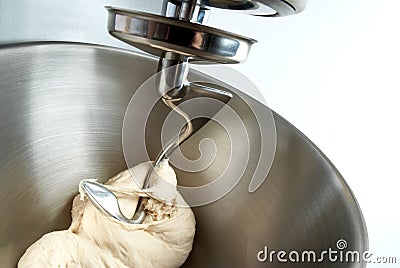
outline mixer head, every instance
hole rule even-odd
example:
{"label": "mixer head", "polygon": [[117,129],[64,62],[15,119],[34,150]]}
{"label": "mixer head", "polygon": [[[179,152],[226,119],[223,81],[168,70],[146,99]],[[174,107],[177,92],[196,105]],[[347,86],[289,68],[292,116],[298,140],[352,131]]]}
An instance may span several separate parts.
{"label": "mixer head", "polygon": [[272,17],[289,15],[297,13],[304,9],[307,0],[196,0],[181,1],[177,0],[163,1],[162,14],[152,14],[111,7],[107,7],[109,13],[108,24],[108,30],[111,35],[122,41],[161,58],[165,52],[174,53],[187,57],[192,62],[223,63],[239,63],[244,61],[247,57],[251,47],[256,40],[218,29],[203,25],[208,15],[209,9],[214,7],[229,10],[239,11],[243,13],[257,16]]}
{"label": "mixer head", "polygon": [[[257,16],[274,17],[289,15],[297,13],[303,10],[307,0],[163,0],[162,5],[162,14],[153,14],[111,7],[106,7],[108,11],[108,30],[111,35],[122,41],[160,58],[158,72],[166,71],[165,79],[171,77],[172,81],[164,80],[168,85],[180,81],[179,88],[183,88],[188,72],[188,62],[216,63],[225,63],[229,64],[243,62],[247,57],[252,46],[256,40],[204,25],[209,9],[214,7],[229,10],[234,10]],[[173,66],[182,64],[187,66],[173,68]]]}

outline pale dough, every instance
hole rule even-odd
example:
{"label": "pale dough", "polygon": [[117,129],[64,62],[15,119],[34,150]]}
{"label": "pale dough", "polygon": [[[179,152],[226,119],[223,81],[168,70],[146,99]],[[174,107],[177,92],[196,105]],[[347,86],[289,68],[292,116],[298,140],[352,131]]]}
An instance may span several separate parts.
{"label": "pale dough", "polygon": [[178,206],[183,204],[183,199],[176,190],[176,174],[166,161],[163,161],[157,169],[158,176],[153,176],[148,192],[141,191],[133,180],[132,175],[138,182],[142,182],[150,166],[150,162],[142,163],[111,178],[105,185],[117,195],[120,204],[121,210],[127,217],[131,217],[135,209],[139,195],[154,195],[161,196],[171,204],[162,202],[150,197],[146,203],[147,215],[144,223],[135,225],[118,222],[100,213],[86,198],[82,200],[79,195],[74,198],[72,210],[72,224],[68,230],[58,231],[47,234],[28,248],[18,263],[18,267],[83,267],[87,268],[94,267],[178,267],[182,265],[191,251],[195,232],[195,220],[194,215],[190,208]]}

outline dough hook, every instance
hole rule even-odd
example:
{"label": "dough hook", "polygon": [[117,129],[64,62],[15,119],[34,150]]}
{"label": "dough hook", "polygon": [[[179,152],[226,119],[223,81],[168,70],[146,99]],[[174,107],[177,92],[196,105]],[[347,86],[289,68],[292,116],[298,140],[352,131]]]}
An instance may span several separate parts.
{"label": "dough hook", "polygon": [[[221,100],[224,105],[229,101],[232,96],[229,92],[211,87],[188,82],[189,62],[214,63],[238,63],[245,60],[251,47],[256,41],[249,38],[203,25],[210,7],[238,10],[259,16],[283,16],[293,14],[302,10],[304,1],[292,0],[287,1],[279,0],[206,0],[170,0],[164,1],[163,16],[116,8],[108,7],[108,30],[111,35],[122,41],[160,58],[158,67],[157,86],[163,102],[174,111],[178,113],[184,118],[186,123],[177,138],[171,140],[159,154],[145,177],[143,189],[148,188],[154,170],[162,161],[166,161],[173,151],[194,132],[193,125],[187,114],[175,105],[185,98],[189,98],[193,95],[210,97]],[[86,180],[81,183],[81,188],[95,207],[105,214],[125,223],[136,224],[143,223],[146,214],[142,196],[140,197],[133,217],[129,219],[122,214],[116,196],[104,186],[94,181]],[[276,13],[264,14],[262,7],[269,7]]]}
{"label": "dough hook", "polygon": [[[107,188],[101,184],[90,180],[84,180],[81,184],[81,188],[95,207],[105,214],[119,221],[131,224],[140,224],[144,221],[146,214],[145,212],[144,197],[139,197],[139,198],[136,210],[131,219],[124,216],[120,209],[117,197]],[[176,88],[167,93],[169,94],[164,94],[162,100],[166,105],[185,119],[185,125],[179,134],[177,138],[172,139],[159,154],[148,171],[144,180],[142,189],[149,188],[150,180],[155,170],[162,161],[168,161],[168,159],[175,149],[193,133],[193,126],[191,121],[187,114],[174,104],[182,99],[179,97],[170,97],[176,93]],[[213,94],[221,95],[218,97],[225,103],[232,97],[231,93],[218,89],[192,83],[188,83],[184,86],[186,90],[179,90],[182,91],[189,90],[193,88],[207,91],[208,95]]]}

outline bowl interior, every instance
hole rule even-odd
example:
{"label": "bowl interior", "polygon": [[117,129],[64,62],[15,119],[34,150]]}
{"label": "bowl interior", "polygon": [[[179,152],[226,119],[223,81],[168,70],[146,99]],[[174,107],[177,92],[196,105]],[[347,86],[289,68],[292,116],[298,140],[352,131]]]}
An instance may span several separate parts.
{"label": "bowl interior", "polygon": [[[139,86],[155,72],[157,63],[156,59],[142,55],[116,49],[91,45],[60,43],[36,43],[14,46],[3,46],[0,50],[0,144],[0,260],[3,267],[14,267],[28,246],[47,232],[67,228],[70,222],[71,200],[77,193],[78,182],[85,178],[107,179],[126,168],[122,147],[121,132],[125,112],[132,95]],[[365,250],[368,244],[365,224],[359,207],[347,184],[329,161],[307,138],[281,117],[274,113],[276,127],[277,143],[275,158],[267,179],[257,191],[249,193],[248,188],[250,180],[260,157],[260,143],[271,144],[272,137],[260,137],[260,130],[250,106],[261,113],[270,111],[266,107],[249,97],[235,95],[230,104],[242,120],[250,139],[249,162],[240,182],[223,198],[210,204],[194,208],[197,224],[197,229],[193,251],[184,266],[197,267],[254,267],[266,265],[257,260],[257,253],[266,247],[277,250],[302,250],[313,249],[318,252],[335,247],[338,239],[346,239],[349,250]],[[209,183],[208,178],[213,178],[227,167],[232,148],[229,144],[226,130],[211,121],[182,145],[182,151],[187,157],[195,159],[199,156],[199,141],[211,137],[218,151],[211,165],[201,172],[189,173],[176,168],[180,184],[190,186]],[[138,163],[155,157],[160,148],[159,124],[168,112],[161,109],[151,115],[147,127],[149,135],[145,135],[147,152],[134,154],[130,161]],[[139,142],[143,138],[132,135],[132,142]],[[282,263],[270,263],[268,267],[281,267]],[[243,150],[239,145],[235,145],[237,151]],[[363,263],[349,265],[363,267]],[[334,265],[328,263],[323,267],[330,267]],[[143,107],[137,106],[138,114]],[[319,266],[311,264],[306,267]],[[234,125],[234,121],[226,123]]]}

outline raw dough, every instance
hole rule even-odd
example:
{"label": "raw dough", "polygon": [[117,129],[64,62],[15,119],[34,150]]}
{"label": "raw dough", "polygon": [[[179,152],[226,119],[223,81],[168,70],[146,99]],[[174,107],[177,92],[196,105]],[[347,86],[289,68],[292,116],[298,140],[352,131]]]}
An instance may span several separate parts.
{"label": "raw dough", "polygon": [[105,184],[118,198],[121,210],[127,217],[131,217],[136,207],[139,195],[152,195],[163,196],[163,200],[168,200],[169,204],[151,198],[147,199],[146,206],[148,212],[144,223],[136,225],[118,222],[100,213],[86,198],[82,200],[79,195],[74,198],[72,210],[72,224],[68,230],[58,231],[47,234],[28,248],[18,263],[18,267],[114,267],[178,267],[182,265],[191,251],[195,232],[195,218],[190,208],[178,206],[184,204],[183,198],[176,192],[176,176],[173,170],[169,165],[167,161],[163,161],[157,169],[158,176],[153,176],[148,191],[141,191],[134,182],[132,176],[139,182],[142,182],[150,166],[150,162],[143,163],[123,172],[112,178]]}

